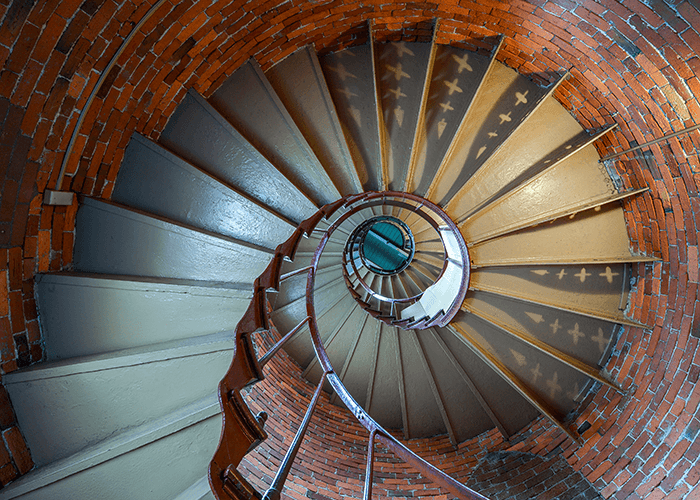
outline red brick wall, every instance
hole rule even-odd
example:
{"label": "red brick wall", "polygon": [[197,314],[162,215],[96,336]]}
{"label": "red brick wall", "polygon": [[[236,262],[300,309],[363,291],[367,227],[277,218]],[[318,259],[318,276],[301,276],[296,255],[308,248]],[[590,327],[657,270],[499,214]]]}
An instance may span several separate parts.
{"label": "red brick wall", "polygon": [[574,471],[565,459],[559,454],[543,457],[538,455],[515,452],[492,452],[487,455],[474,470],[466,484],[491,500],[603,500],[600,495],[580,473]]}
{"label": "red brick wall", "polygon": [[[618,130],[598,142],[603,155],[694,124],[699,119],[700,13],[690,2],[679,0],[572,1],[567,0],[493,1],[440,0],[427,3],[345,0],[309,2],[272,0],[267,2],[170,0],[147,22],[117,62],[81,127],[63,188],[98,196],[110,196],[126,143],[134,130],[156,139],[186,89],[193,88],[208,96],[243,60],[254,56],[265,68],[309,42],[321,51],[366,41],[365,21],[375,19],[381,38],[424,39],[432,17],[443,18],[439,41],[487,48],[482,38],[502,33],[507,37],[499,60],[542,81],[551,81],[554,74],[570,69],[572,76],[555,95],[589,129],[617,122]],[[700,423],[695,415],[700,397],[696,384],[700,370],[696,338],[689,335],[699,330],[697,230],[700,218],[698,132],[649,148],[647,158],[635,154],[611,163],[628,187],[648,186],[651,191],[625,204],[630,233],[640,250],[663,258],[663,263],[636,268],[639,276],[632,303],[632,316],[654,327],[650,330],[626,329],[607,368],[631,391],[625,398],[603,389],[592,399],[579,420],[591,422],[584,447],[577,449],[541,420],[526,431],[530,437],[512,448],[539,454],[560,442],[567,461],[607,497],[628,498],[684,496],[696,486],[700,472],[695,466],[700,448],[695,439]],[[0,0],[0,106],[2,162],[0,216],[0,315],[0,354],[4,373],[41,356],[31,280],[35,272],[60,269],[71,263],[74,209],[42,206],[42,192],[54,183],[77,117],[102,72],[122,41],[153,3],[127,0]],[[0,450],[0,481],[5,481],[7,466],[24,473],[27,461]],[[10,423],[2,441],[15,453],[16,433]]]}

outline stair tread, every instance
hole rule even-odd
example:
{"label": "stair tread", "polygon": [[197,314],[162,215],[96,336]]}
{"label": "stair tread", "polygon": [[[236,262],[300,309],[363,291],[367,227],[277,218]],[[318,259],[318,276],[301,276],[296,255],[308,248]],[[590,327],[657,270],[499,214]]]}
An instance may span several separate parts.
{"label": "stair tread", "polygon": [[[179,409],[171,414],[128,430],[87,447],[72,455],[34,469],[24,476],[3,488],[3,498],[8,500],[28,494],[34,499],[51,500],[58,498],[76,498],[76,492],[83,492],[90,498],[121,500],[125,498],[139,498],[143,491],[152,491],[151,484],[154,476],[165,477],[167,485],[158,489],[157,500],[170,500],[205,472],[219,437],[221,424],[220,409],[217,397],[212,395]],[[186,455],[177,451],[186,445],[189,451]],[[165,461],[161,458],[165,456],[173,458]],[[105,484],[112,484],[113,488],[105,488]]]}
{"label": "stair tread", "polygon": [[336,112],[335,106],[330,95],[316,54],[312,47],[308,46],[293,53],[266,71],[265,75],[304,136],[307,142],[315,154],[318,161],[343,196],[361,192],[361,185]]}
{"label": "stair tread", "polygon": [[[491,199],[508,186],[511,181],[526,176],[531,169],[539,168],[538,164],[572,149],[577,142],[587,140],[580,125],[553,97],[544,98],[539,107],[530,114],[521,118],[527,120],[519,127],[513,130],[510,135],[464,184],[449,203],[448,213],[455,214],[460,218],[463,214],[473,212],[475,208]],[[594,174],[590,181],[595,183],[600,174]],[[532,103],[528,99],[528,103],[517,107],[524,108]],[[592,163],[597,164],[597,156]]]}
{"label": "stair tread", "polygon": [[74,252],[74,268],[79,271],[110,274],[134,275],[214,281],[227,281],[239,283],[251,283],[263,271],[270,256],[270,250],[191,228],[131,209],[103,201],[85,199],[77,214],[77,235]]}
{"label": "stair tread", "polygon": [[50,362],[13,373],[5,382],[18,418],[22,423],[22,430],[36,463],[44,465],[79,452],[83,448],[100,442],[115,434],[169,414],[214,392],[217,383],[225,374],[233,355],[232,333],[224,332],[199,339],[165,343],[161,345]]}
{"label": "stair tread", "polygon": [[503,64],[495,63],[490,68],[463,123],[468,125],[461,128],[456,137],[455,146],[432,184],[428,198],[444,206],[478,170],[530,113],[547,93],[547,89],[539,86],[527,78],[520,75]]}
{"label": "stair tread", "polygon": [[[198,94],[190,91],[178,107],[161,135],[159,142],[189,162],[203,169],[266,206],[294,221],[299,222],[312,215],[316,210],[315,205],[291,182],[241,135],[235,128]],[[260,177],[265,178],[265,182],[258,182]]]}
{"label": "stair tread", "polygon": [[212,105],[250,141],[292,184],[305,193],[319,205],[332,202],[339,198],[340,194],[318,161],[299,128],[256,63],[250,60],[237,69],[233,74],[210,98]]}
{"label": "stair tread", "polygon": [[381,190],[381,165],[378,135],[377,113],[374,92],[370,46],[367,44],[324,55],[321,59],[322,68],[342,126],[346,136],[348,145],[359,175],[364,190]]}
{"label": "stair tread", "polygon": [[390,190],[403,191],[409,167],[415,132],[420,114],[424,83],[430,58],[431,44],[416,42],[375,43],[376,59],[376,74],[381,102],[384,124],[386,128],[388,186]]}
{"label": "stair tread", "polygon": [[[48,360],[53,360],[114,351],[172,340],[199,336],[226,330],[233,330],[247,308],[253,292],[248,285],[216,282],[200,282],[188,280],[159,280],[128,276],[116,276],[80,273],[37,274],[36,291],[39,316],[44,334],[45,350]],[[112,303],[120,304],[118,308],[109,308]]]}
{"label": "stair tread", "polygon": [[422,196],[426,194],[433,178],[444,159],[463,118],[467,112],[490,64],[490,58],[462,49],[446,45],[439,45],[436,52],[435,63],[430,84],[425,126],[421,141],[418,145],[419,151],[419,162],[416,168],[413,186],[409,187],[410,192]]}
{"label": "stair tread", "polygon": [[210,175],[189,164],[161,146],[135,133],[127,147],[111,200],[116,202],[222,235],[274,249],[280,243],[290,236],[294,227],[265,207],[233,190]]}

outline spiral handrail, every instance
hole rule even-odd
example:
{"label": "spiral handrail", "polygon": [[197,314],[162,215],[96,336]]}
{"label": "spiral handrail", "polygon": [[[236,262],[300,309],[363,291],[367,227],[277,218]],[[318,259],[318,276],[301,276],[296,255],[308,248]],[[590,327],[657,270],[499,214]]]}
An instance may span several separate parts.
{"label": "spiral handrail", "polygon": [[[370,500],[372,492],[372,468],[374,445],[377,441],[419,472],[462,500],[487,500],[483,496],[468,488],[424,460],[401,443],[369,416],[350,394],[333,368],[322,342],[316,319],[314,300],[315,279],[320,258],[331,236],[344,222],[361,209],[378,204],[392,204],[416,211],[425,206],[436,213],[443,213],[438,207],[420,197],[406,193],[392,192],[368,192],[357,195],[350,195],[322,207],[312,216],[300,224],[287,241],[278,246],[268,268],[254,281],[252,301],[236,328],[234,357],[228,371],[219,384],[219,397],[223,419],[220,441],[209,468],[209,481],[212,490],[218,500],[278,499],[317,402],[326,379],[340,399],[356,418],[370,433],[364,495],[364,500]],[[307,323],[318,362],[323,370],[323,374],[300,427],[269,489],[262,496],[236,469],[243,457],[267,437],[264,428],[266,414],[253,415],[239,392],[244,388],[263,379],[262,367]],[[306,297],[306,316],[299,325],[286,334],[258,360],[252,345],[251,334],[269,329],[269,313],[267,309],[266,293],[270,290],[278,290],[283,279],[307,272]],[[302,237],[318,231],[317,226],[324,219],[332,223],[324,230],[310,264],[283,276],[281,270],[284,260],[293,260]],[[458,311],[467,289],[469,263],[466,245],[462,242],[464,272],[461,277],[460,291],[448,310],[439,315],[439,320],[449,320]],[[457,226],[445,215],[445,227],[458,233]],[[436,317],[410,322],[414,324],[429,325]],[[445,276],[447,261],[435,283]],[[333,220],[333,216],[342,209],[343,213]],[[413,205],[404,201],[418,202]]]}

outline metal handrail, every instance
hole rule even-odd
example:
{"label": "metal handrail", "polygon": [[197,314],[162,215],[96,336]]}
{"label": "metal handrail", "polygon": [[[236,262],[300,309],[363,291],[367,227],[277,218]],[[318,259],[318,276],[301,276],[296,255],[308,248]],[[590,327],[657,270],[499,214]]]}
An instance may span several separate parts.
{"label": "metal handrail", "polygon": [[[224,416],[222,435],[219,446],[210,465],[209,480],[215,496],[221,500],[237,491],[255,491],[236,470],[238,463],[256,444],[266,437],[262,427],[263,420],[252,416],[240,396],[240,389],[262,379],[262,367],[273,358],[283,345],[307,324],[317,359],[324,372],[297,433],[272,483],[264,496],[265,500],[277,500],[308,426],[325,381],[329,383],[344,404],[370,433],[370,440],[364,498],[371,499],[373,448],[376,440],[418,471],[463,500],[488,500],[430,464],[395,439],[365,412],[352,397],[334,370],[322,343],[316,319],[314,302],[315,280],[321,255],[332,234],[358,210],[356,204],[374,204],[379,197],[384,205],[389,197],[402,198],[395,204],[417,211],[432,203],[407,193],[384,193],[372,192],[349,196],[323,207],[314,215],[302,223],[297,231],[288,241],[278,246],[270,265],[255,282],[252,302],[236,329],[236,352],[230,368],[219,385],[219,396]],[[281,279],[307,272],[306,299],[307,317],[283,337],[258,360],[254,354],[249,336],[256,331],[267,330],[270,312],[265,308],[267,289],[278,290]],[[330,220],[340,208],[346,210],[333,221],[323,234],[309,265],[280,277],[283,261],[294,257],[299,229],[310,234],[322,219]],[[417,207],[404,203],[406,199],[420,203]],[[456,226],[448,218],[447,225],[457,231]],[[238,441],[251,444],[246,451]],[[466,292],[464,277],[462,283]]]}

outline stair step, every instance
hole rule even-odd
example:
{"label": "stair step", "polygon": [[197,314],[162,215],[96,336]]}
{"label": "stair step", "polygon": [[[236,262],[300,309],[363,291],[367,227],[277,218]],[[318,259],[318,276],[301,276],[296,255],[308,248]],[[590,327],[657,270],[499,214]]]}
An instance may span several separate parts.
{"label": "stair step", "polygon": [[[409,437],[426,436],[444,434],[447,430],[438,405],[431,385],[434,375],[424,364],[424,352],[416,331],[412,330],[405,331],[401,330],[398,335],[399,345],[399,361],[402,365],[403,383],[406,401],[406,427],[404,434]],[[421,336],[426,331],[420,331]]]}
{"label": "stair step", "polygon": [[555,264],[633,262],[644,258],[632,253],[629,244],[623,210],[619,204],[610,204],[603,207],[598,207],[570,217],[563,217],[548,223],[524,229],[476,244],[470,248],[470,256],[475,267],[495,265],[501,266],[516,265]]}
{"label": "stair step", "polygon": [[209,485],[208,477],[206,475],[194,483],[188,488],[173,499],[175,500],[216,500],[212,491]]}
{"label": "stair step", "polygon": [[227,120],[290,181],[319,205],[332,202],[339,198],[340,194],[322,167],[298,126],[255,61],[249,60],[235,71],[213,95],[209,100],[213,106]]}
{"label": "stair step", "polygon": [[377,84],[381,101],[382,113],[386,133],[388,185],[389,190],[404,191],[414,144],[414,139],[422,108],[426,79],[432,67],[431,52],[432,47],[431,43],[407,42],[375,43],[375,63]]}
{"label": "stair step", "polygon": [[[506,326],[542,341],[572,357],[592,365],[598,365],[606,360],[610,351],[613,347],[619,326],[614,323],[557,309],[543,305],[497,295],[492,293],[473,291],[465,301],[464,308],[475,311],[484,317],[496,319]],[[576,334],[576,344],[570,330],[583,332],[583,336]]]}
{"label": "stair step", "polygon": [[449,327],[443,328],[436,328],[435,331],[453,355],[461,369],[468,377],[481,397],[484,405],[492,412],[500,423],[507,436],[514,435],[538,415],[538,411],[527,402],[523,397],[476,355],[459,334]]}
{"label": "stair step", "polygon": [[[541,172],[510,190],[466,219],[460,226],[467,241],[472,242],[497,234],[501,231],[539,220],[548,214],[562,213],[569,208],[575,210],[595,200],[603,200],[617,193],[607,173],[602,171],[601,166],[598,162],[598,153],[592,144],[585,145],[583,137],[560,148],[560,153],[534,165],[534,170]],[[562,158],[567,152],[567,146],[578,152]],[[586,142],[590,142],[592,138],[585,133]],[[568,179],[564,184],[560,179]]]}
{"label": "stair step", "polygon": [[382,189],[381,174],[381,164],[376,105],[374,93],[371,46],[367,44],[324,55],[321,59],[321,64],[329,90],[335,105],[346,140],[364,190],[369,191]]}
{"label": "stair step", "polygon": [[627,301],[628,273],[626,264],[618,264],[554,265],[500,267],[477,269],[472,272],[470,282],[470,289],[491,292],[525,301],[549,306],[617,323],[639,326],[636,322],[627,319],[624,314]]}
{"label": "stair step", "polygon": [[403,383],[400,371],[399,356],[398,332],[396,328],[381,323],[378,349],[370,355],[376,355],[376,368],[372,380],[374,384],[368,403],[364,408],[370,416],[387,428],[399,429],[403,427],[402,419],[405,414],[405,397],[403,391],[403,387],[398,384]]}
{"label": "stair step", "polygon": [[293,225],[257,202],[233,190],[215,178],[181,159],[161,146],[138,134],[134,134],[126,150],[111,200],[185,224],[226,236],[273,249],[290,236],[294,229]]}
{"label": "stair step", "polygon": [[453,439],[456,443],[460,443],[477,435],[493,427],[494,423],[489,417],[479,400],[469,388],[460,371],[454,364],[455,360],[453,353],[448,350],[444,342],[434,329],[417,332],[417,337],[425,356],[426,363],[434,378],[437,390],[444,406],[445,415],[452,428]]}
{"label": "stair step", "polygon": [[[434,177],[447,154],[455,135],[459,129],[490,64],[490,58],[449,45],[440,45],[437,49],[428,96],[428,103],[424,128],[421,136],[422,140],[416,145],[419,150],[417,154],[418,160],[409,192],[422,196],[426,194]],[[458,85],[459,90],[447,84]]]}
{"label": "stair step", "polygon": [[342,196],[362,192],[362,187],[339,121],[338,116],[315,51],[311,46],[306,46],[287,57],[265,72],[265,75],[299,128],[321,164]]}
{"label": "stair step", "polygon": [[93,273],[189,279],[207,281],[224,281],[236,283],[252,283],[264,270],[272,252],[267,249],[188,227],[112,203],[86,198],[78,211],[76,224],[77,232],[74,254],[74,270]]}
{"label": "stair step", "polygon": [[46,353],[49,361],[79,356],[97,354],[209,334],[234,329],[250,303],[252,292],[249,286],[217,282],[202,282],[172,279],[151,279],[138,277],[72,273],[38,274],[36,280],[36,294]]}
{"label": "stair step", "polygon": [[[530,171],[536,172],[540,164],[574,148],[577,144],[587,139],[588,134],[582,134],[583,130],[576,120],[552,97],[547,97],[540,100],[514,107],[514,111],[519,108],[526,108],[529,114],[520,118],[521,122],[498,148],[464,184],[449,203],[447,210],[455,219],[471,213],[504,191],[514,179],[526,178]],[[596,183],[600,177],[609,177],[607,172],[591,172],[590,183]],[[590,165],[596,166],[598,157],[594,156]],[[548,93],[553,92],[556,84],[548,88]],[[559,183],[565,184],[560,178]]]}
{"label": "stair step", "polygon": [[136,348],[99,355],[85,356],[44,363],[7,375],[4,381],[35,463],[44,465],[80,452],[84,448],[100,442],[115,434],[169,414],[212,393],[230,365],[234,349],[232,332],[223,332],[197,338],[167,342],[159,345]]}
{"label": "stair step", "polygon": [[[443,206],[447,204],[469,179],[508,138],[513,131],[525,120],[547,94],[547,89],[540,87],[530,80],[502,64],[494,63],[490,68],[481,84],[467,115],[462,122],[463,125],[457,133],[449,154],[436,176],[427,194],[430,200]],[[462,82],[458,79],[450,83],[462,89]]]}
{"label": "stair step", "polygon": [[316,210],[315,204],[258,151],[220,114],[196,92],[189,91],[170,119],[160,138],[160,142],[173,152],[192,164],[202,169],[273,210],[298,223],[313,215]]}
{"label": "stair step", "polygon": [[534,393],[552,409],[562,420],[576,405],[576,400],[581,390],[585,388],[589,382],[589,378],[572,368],[549,356],[544,356],[533,347],[509,335],[494,325],[471,313],[459,312],[452,323],[466,330],[475,337],[478,344],[490,352]]}
{"label": "stair step", "polygon": [[2,499],[9,500],[27,495],[34,500],[74,499],[79,500],[123,500],[127,498],[143,498],[144,492],[148,492],[148,498],[155,500],[171,500],[207,472],[209,462],[216,448],[221,430],[220,406],[217,397],[213,394],[194,403],[183,407],[168,415],[128,430],[81,450],[77,453],[44,466],[40,466],[2,489]]}

